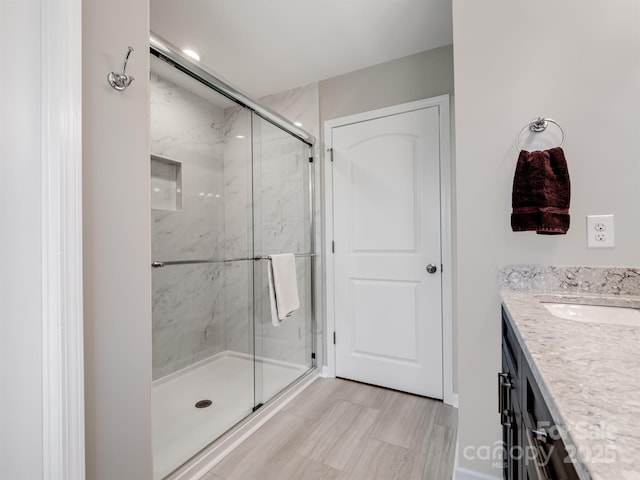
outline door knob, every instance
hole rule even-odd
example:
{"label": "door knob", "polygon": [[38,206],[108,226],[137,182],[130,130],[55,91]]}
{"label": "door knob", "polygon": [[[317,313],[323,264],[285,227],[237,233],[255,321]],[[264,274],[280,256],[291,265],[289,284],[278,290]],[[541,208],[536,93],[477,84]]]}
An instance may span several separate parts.
{"label": "door knob", "polygon": [[435,273],[437,271],[437,267],[433,264],[428,264],[426,268],[426,271],[431,274]]}

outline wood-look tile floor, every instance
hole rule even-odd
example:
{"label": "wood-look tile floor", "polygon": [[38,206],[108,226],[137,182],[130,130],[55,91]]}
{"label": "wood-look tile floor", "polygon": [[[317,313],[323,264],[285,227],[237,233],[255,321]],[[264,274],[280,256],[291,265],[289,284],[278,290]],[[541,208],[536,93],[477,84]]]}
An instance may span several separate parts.
{"label": "wood-look tile floor", "polygon": [[448,480],[452,478],[457,426],[457,410],[439,401],[346,380],[319,378],[208,473],[202,480],[431,480]]}

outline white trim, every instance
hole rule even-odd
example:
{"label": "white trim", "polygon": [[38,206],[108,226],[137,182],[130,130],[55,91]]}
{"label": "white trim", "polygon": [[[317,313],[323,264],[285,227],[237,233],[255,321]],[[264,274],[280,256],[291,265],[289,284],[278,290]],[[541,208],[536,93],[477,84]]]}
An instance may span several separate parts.
{"label": "white trim", "polygon": [[332,128],[382,117],[435,106],[439,107],[440,147],[441,232],[442,283],[443,351],[443,399],[446,404],[457,405],[457,400],[453,391],[453,296],[452,263],[451,172],[450,98],[448,94],[427,99],[402,104],[330,120],[324,122],[324,171],[326,226],[325,224],[326,286],[326,326],[325,345],[327,356],[323,375],[335,378],[335,350],[332,339],[335,328],[334,267],[334,257],[331,251],[334,230],[333,219],[333,184],[330,148],[332,148]]}
{"label": "white trim", "polygon": [[201,478],[245,440],[256,431],[294,399],[319,377],[315,372],[311,372],[297,383],[286,389],[242,423],[221,438],[195,458],[173,473],[167,476],[165,480],[196,480]]}
{"label": "white trim", "polygon": [[41,1],[41,166],[42,212],[42,358],[43,392],[43,477],[54,480],[80,480],[85,479],[84,422],[83,316],[82,311],[82,120],[82,69],[81,56],[82,34],[82,0],[68,0],[61,2]]}
{"label": "white trim", "polygon": [[502,478],[501,476],[491,476],[483,474],[470,470],[463,468],[458,467],[455,470],[453,479],[458,480],[498,480]]}
{"label": "white trim", "polygon": [[453,248],[452,229],[452,188],[451,163],[450,102],[448,94],[432,99],[438,104],[440,113],[440,185],[441,233],[442,289],[441,293],[442,297],[443,373],[443,399],[444,403],[457,406],[457,397],[454,404],[453,378],[454,374],[453,367],[453,265],[452,252]]}
{"label": "white trim", "polygon": [[335,329],[335,296],[333,286],[335,282],[332,246],[334,225],[333,194],[333,174],[331,149],[333,144],[331,130],[335,125],[335,121],[325,121],[324,130],[324,139],[323,152],[321,156],[324,160],[323,179],[324,188],[325,218],[324,241],[325,250],[324,254],[325,260],[324,264],[325,270],[324,282],[326,330],[324,332],[324,340],[325,364],[322,370],[322,377],[327,378],[335,378],[335,350],[333,342],[333,333]]}

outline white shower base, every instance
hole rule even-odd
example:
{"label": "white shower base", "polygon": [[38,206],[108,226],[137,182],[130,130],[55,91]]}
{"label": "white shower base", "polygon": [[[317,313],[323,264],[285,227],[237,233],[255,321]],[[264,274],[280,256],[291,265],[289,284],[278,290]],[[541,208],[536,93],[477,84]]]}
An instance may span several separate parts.
{"label": "white shower base", "polygon": [[[252,357],[232,351],[227,351],[155,381],[152,390],[152,420],[153,434],[154,480],[162,479],[245,417],[251,413],[254,405],[254,374]],[[258,362],[258,368],[262,367],[263,393],[257,400],[269,399],[294,381],[311,367],[269,360]],[[212,400],[212,405],[206,408],[195,408],[195,403],[204,399]]]}

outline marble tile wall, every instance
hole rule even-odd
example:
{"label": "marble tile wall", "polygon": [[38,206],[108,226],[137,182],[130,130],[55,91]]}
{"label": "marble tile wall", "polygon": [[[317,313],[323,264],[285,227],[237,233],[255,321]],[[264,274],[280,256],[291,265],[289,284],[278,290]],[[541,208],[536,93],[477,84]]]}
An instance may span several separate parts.
{"label": "marble tile wall", "polygon": [[[182,211],[153,210],[153,260],[209,258],[243,258],[252,256],[254,245],[259,256],[273,253],[310,251],[308,186],[309,148],[278,128],[238,107],[219,108],[156,75],[152,75],[151,102],[152,153],[182,162]],[[255,346],[257,355],[286,362],[311,365],[311,259],[299,259],[297,271],[301,302],[301,309],[279,327],[272,327],[268,302],[265,262],[241,261],[219,265],[170,267],[154,270],[154,378],[158,378],[223,350],[251,354],[254,348],[253,333],[257,335]],[[319,137],[318,86],[315,84],[261,99],[264,103],[285,117],[303,124],[304,128]],[[256,316],[255,327],[253,321],[254,307]],[[310,168],[317,168],[317,160]]]}
{"label": "marble tile wall", "polygon": [[[309,192],[308,188],[309,150],[306,145],[265,121],[254,118],[254,184],[257,198],[255,216],[255,241],[258,254],[264,256],[275,253],[310,253]],[[308,302],[306,296],[310,272],[304,270],[310,264],[300,257],[296,261],[301,308],[276,328],[271,324],[266,262],[261,262],[257,267],[256,289],[256,348],[258,356],[301,364],[310,362],[306,346],[306,337],[309,332],[305,321],[308,317],[306,307]]]}
{"label": "marble tile wall", "polygon": [[[224,153],[224,190],[225,200],[224,217],[226,240],[224,247],[226,258],[246,258],[253,256],[252,203],[252,179],[251,158],[252,154],[251,125],[251,112],[238,107],[230,107],[225,110]],[[253,282],[253,261],[231,262],[226,273],[225,303],[227,308],[225,322],[225,341],[229,350],[246,354],[253,353]]]}
{"label": "marble tile wall", "polygon": [[[309,207],[309,168],[315,168],[319,165],[317,152],[313,152],[316,162],[310,165],[308,159],[311,153],[306,145],[265,121],[255,118],[254,123],[254,154],[256,158],[254,180],[260,199],[256,213],[256,249],[262,255],[277,253],[305,253],[311,250]],[[297,258],[296,263],[301,308],[277,328],[271,323],[266,280],[266,265],[263,261],[256,270],[255,292],[256,296],[256,353],[266,358],[301,364],[310,365],[313,339],[311,329],[311,259]],[[312,84],[260,99],[262,103],[292,121],[301,123],[303,128],[319,139],[319,117],[318,84]],[[316,201],[318,220],[320,204]]]}
{"label": "marble tile wall", "polygon": [[[225,236],[223,136],[225,121],[223,109],[152,72],[150,94],[151,116],[151,153],[180,162],[182,181],[182,210],[152,209],[152,259],[160,261],[214,258],[222,258],[224,254]],[[170,266],[153,270],[153,378],[159,378],[226,349],[224,332],[225,320],[225,264]],[[152,195],[163,193],[151,191]],[[155,183],[156,188],[163,184]]]}

